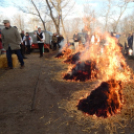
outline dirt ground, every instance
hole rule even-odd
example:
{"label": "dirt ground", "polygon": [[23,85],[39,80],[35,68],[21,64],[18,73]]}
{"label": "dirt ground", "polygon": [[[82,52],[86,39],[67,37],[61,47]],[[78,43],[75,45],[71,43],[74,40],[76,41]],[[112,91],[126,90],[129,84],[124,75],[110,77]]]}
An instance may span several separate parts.
{"label": "dirt ground", "polygon": [[[80,97],[86,93],[87,91],[91,91],[96,83],[96,81],[81,83],[83,82],[67,82],[62,79],[62,73],[66,72],[68,65],[62,63],[63,60],[59,59],[55,59],[54,56],[56,52],[52,52],[44,54],[46,55],[42,58],[39,58],[39,53],[32,53],[26,56],[29,58],[25,60],[25,68],[23,69],[16,68],[12,70],[7,70],[1,69],[0,72],[0,134],[89,134],[87,133],[96,134],[110,134],[110,131],[107,130],[102,120],[102,126],[98,128],[94,127],[90,128],[94,124],[85,115],[76,109],[74,108],[77,104],[76,102],[74,107],[72,106],[74,105],[71,100],[74,99],[74,94],[79,96],[76,97],[74,102],[78,101],[78,97]],[[125,128],[123,132],[119,131],[116,133],[123,133],[130,134],[134,132],[132,126]],[[134,69],[134,60],[127,60],[128,64]],[[83,116],[79,116],[83,114]]]}

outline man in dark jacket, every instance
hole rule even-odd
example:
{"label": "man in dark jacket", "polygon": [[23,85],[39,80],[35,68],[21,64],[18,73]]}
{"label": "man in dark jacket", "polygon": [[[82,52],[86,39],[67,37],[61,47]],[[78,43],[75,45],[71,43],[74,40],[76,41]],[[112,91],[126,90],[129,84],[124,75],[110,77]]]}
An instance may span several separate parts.
{"label": "man in dark jacket", "polygon": [[2,45],[1,32],[1,28],[0,30],[0,54],[1,56],[2,47],[3,49]]}
{"label": "man in dark jacket", "polygon": [[128,45],[130,49],[133,49],[132,45],[133,47],[133,37],[132,33],[130,33],[127,39],[128,41]]}
{"label": "man in dark jacket", "polygon": [[61,47],[60,44],[64,39],[62,35],[60,35],[56,38],[58,38],[58,42],[59,48]]}
{"label": "man in dark jacket", "polygon": [[20,49],[21,38],[17,28],[13,27],[10,25],[10,21],[8,20],[4,20],[3,22],[5,27],[2,31],[2,40],[3,46],[6,51],[6,54],[8,62],[8,68],[6,69],[11,69],[13,68],[11,55],[13,54],[11,53],[16,53],[21,66],[20,68],[22,68],[20,69],[24,68],[24,63],[23,58],[21,54]]}
{"label": "man in dark jacket", "polygon": [[25,56],[25,41],[23,41],[25,35],[23,30],[22,32],[21,30],[21,35],[20,33],[22,41],[20,45],[21,49],[21,52],[23,59],[27,59]]}
{"label": "man in dark jacket", "polygon": [[58,41],[57,34],[55,32],[52,37],[53,46],[53,50],[56,50],[56,48]]}

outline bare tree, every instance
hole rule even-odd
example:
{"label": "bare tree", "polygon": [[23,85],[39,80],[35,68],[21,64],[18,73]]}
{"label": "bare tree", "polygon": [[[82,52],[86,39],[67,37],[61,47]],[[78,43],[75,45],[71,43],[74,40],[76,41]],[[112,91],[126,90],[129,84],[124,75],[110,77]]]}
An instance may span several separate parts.
{"label": "bare tree", "polygon": [[[63,14],[63,8],[64,10],[66,6],[67,7],[71,1],[72,0],[49,0],[52,5],[57,12],[58,16],[57,27],[60,26],[60,22],[61,23],[63,30],[64,37],[67,38],[65,29],[64,22],[63,22],[65,17],[66,17],[68,13],[68,11],[64,17]],[[57,29],[57,33],[59,33],[60,29]],[[50,8],[50,5],[47,6]],[[48,0],[46,0],[47,2],[48,4]],[[71,5],[70,10],[72,7]],[[74,4],[73,5],[74,7]]]}
{"label": "bare tree", "polygon": [[119,24],[120,26],[121,32],[127,33],[134,32],[134,18],[133,13],[129,15],[122,19]]}
{"label": "bare tree", "polygon": [[59,28],[60,26],[60,19],[59,18],[55,18],[54,16],[53,9],[51,8],[53,8],[49,1],[50,0],[46,0],[46,2],[48,6],[50,13],[51,19],[52,19],[55,26],[56,30],[59,35],[60,31]]}
{"label": "bare tree", "polygon": [[64,22],[65,30],[66,30],[66,34],[69,40],[70,39],[72,38],[74,33],[80,31],[80,29],[83,24],[83,20],[82,19],[77,17],[78,18],[69,19]]}
{"label": "bare tree", "polygon": [[87,30],[90,31],[92,30],[93,26],[95,23],[96,19],[95,15],[95,11],[91,6],[89,3],[89,1],[87,0],[86,3],[85,5],[84,3],[84,23]]}
{"label": "bare tree", "polygon": [[105,31],[109,30],[108,29],[108,26],[109,16],[111,9],[112,5],[112,1],[110,0],[106,0],[108,1],[107,6],[108,8],[106,13],[105,26]]}
{"label": "bare tree", "polygon": [[[129,0],[117,0],[119,1],[112,0],[108,0],[106,1],[107,3],[107,10],[105,15],[104,15],[106,23],[105,24],[105,28],[106,32],[108,30],[108,26],[110,25],[114,33],[117,29],[117,27],[121,20],[121,19],[125,12],[128,7],[128,4],[133,1]],[[117,11],[118,9],[118,13]]]}
{"label": "bare tree", "polygon": [[128,6],[128,3],[132,1],[130,0],[122,0],[124,1],[120,1],[122,2],[117,5],[119,7],[120,11],[118,18],[116,19],[113,18],[113,19],[115,23],[114,27],[113,28],[114,33],[115,32],[117,28],[117,24],[118,25],[121,18],[126,10]]}
{"label": "bare tree", "polygon": [[19,30],[20,31],[24,30],[25,26],[24,17],[22,13],[19,13],[13,16],[14,22],[13,20],[13,25],[17,26],[17,27]]}
{"label": "bare tree", "polygon": [[[25,0],[25,4],[21,4],[16,2],[14,4],[17,8],[25,13],[27,13],[35,16],[39,18],[43,25],[44,29],[45,31],[46,29],[45,23],[47,22],[47,17],[48,9],[46,5],[45,1],[41,0],[35,1],[37,0]],[[26,6],[27,5],[29,6]]]}
{"label": "bare tree", "polygon": [[25,5],[29,5],[27,6],[22,6],[21,4],[21,7],[19,2],[19,5],[15,4],[19,9],[26,13],[28,13],[32,15],[37,16],[41,21],[43,25],[45,30],[46,30],[46,23],[50,22],[52,20],[55,27],[57,33],[59,34],[60,32],[60,23],[61,23],[64,30],[64,34],[65,33],[64,22],[63,23],[64,18],[68,15],[63,16],[63,11],[62,13],[63,8],[64,8],[68,5],[71,0],[37,0],[39,1],[33,0],[26,0],[27,4],[23,4]]}

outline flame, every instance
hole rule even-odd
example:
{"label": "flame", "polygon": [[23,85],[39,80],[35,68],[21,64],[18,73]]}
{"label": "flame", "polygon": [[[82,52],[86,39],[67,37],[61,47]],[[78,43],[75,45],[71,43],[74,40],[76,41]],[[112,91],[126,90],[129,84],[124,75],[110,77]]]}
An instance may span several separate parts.
{"label": "flame", "polygon": [[67,45],[69,44],[65,44],[60,51],[56,56],[56,58],[66,58],[67,57],[72,53],[72,49],[70,48],[71,47]]}
{"label": "flame", "polygon": [[[120,84],[121,83],[122,85],[130,81],[131,81],[131,73],[130,69],[127,64],[126,65],[125,59],[121,51],[121,47],[118,44],[117,39],[110,36],[109,34],[105,33],[103,36],[101,35],[105,40],[105,43],[103,47],[100,42],[97,46],[96,43],[94,43],[86,44],[86,48],[85,49],[80,56],[80,60],[79,62],[91,61],[95,62],[96,66],[96,67],[99,71],[98,72],[98,78],[100,79],[100,83],[107,82],[108,82],[109,88],[109,94],[106,93],[106,94],[108,96],[108,100],[107,98],[106,102],[110,106],[104,109],[97,109],[96,113],[92,116],[94,117],[95,116],[101,117],[100,116],[104,115],[104,117],[110,117],[110,116],[120,112],[124,102],[123,96]],[[85,100],[84,98],[80,100],[80,104],[81,106],[82,100],[84,101],[84,105],[86,105]],[[114,101],[114,105],[110,105],[112,104],[112,101]],[[93,113],[92,112],[91,108],[89,113]],[[89,98],[87,96],[87,94],[85,98]]]}

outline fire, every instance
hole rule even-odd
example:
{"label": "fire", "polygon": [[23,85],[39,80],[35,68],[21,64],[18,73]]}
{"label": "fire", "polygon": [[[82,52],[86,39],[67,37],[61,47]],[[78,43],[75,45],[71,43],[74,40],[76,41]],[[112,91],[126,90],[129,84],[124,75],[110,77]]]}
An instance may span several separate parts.
{"label": "fire", "polygon": [[85,81],[96,78],[97,76],[97,71],[98,71],[96,67],[95,66],[95,62],[92,62],[86,61],[84,62],[80,62],[75,65],[73,65],[69,66],[69,68],[67,72],[67,73],[64,74],[63,78],[67,80],[83,81]]}
{"label": "fire", "polygon": [[[124,100],[123,97],[122,89],[122,85],[126,84],[127,82],[131,81],[131,73],[130,69],[127,65],[124,58],[122,53],[121,52],[121,48],[118,44],[117,40],[109,35],[110,34],[104,33],[103,35],[98,32],[97,33],[97,38],[98,38],[97,42],[87,42],[84,48],[84,46],[80,44],[75,51],[70,51],[70,49],[66,46],[64,47],[62,51],[62,55],[65,59],[64,63],[69,63],[74,65],[69,66],[67,73],[63,74],[63,79],[67,80],[76,81],[85,81],[95,79],[99,79],[100,85],[95,89],[91,92],[91,94],[81,98],[78,105],[78,110],[84,111],[83,112],[87,115],[91,115],[99,117],[101,116],[104,117],[109,117],[115,114],[120,112],[122,108]],[[95,37],[94,35],[94,40],[96,40]]]}
{"label": "fire", "polygon": [[78,110],[80,110],[89,115],[96,115],[98,117],[102,116],[103,117],[110,117],[110,116],[115,114],[119,112],[122,107],[123,103],[122,90],[122,83],[119,81],[112,80],[105,82],[101,83],[101,85],[99,87],[92,91],[90,95],[84,99],[81,99],[77,107],[78,107]]}
{"label": "fire", "polygon": [[71,50],[67,44],[66,44],[55,57],[56,58],[65,58],[69,56],[72,52],[72,48]]}
{"label": "fire", "polygon": [[101,116],[104,117],[110,117],[110,116],[120,112],[122,108],[124,100],[123,97],[122,89],[122,85],[132,80],[130,78],[131,74],[130,69],[127,65],[123,56],[120,46],[118,46],[117,41],[115,38],[110,37],[110,35],[106,34],[105,35],[105,42],[104,46],[92,44],[89,44],[89,49],[88,49],[81,55],[80,60],[81,61],[90,60],[88,61],[93,61],[95,62],[95,66],[98,70],[97,75],[100,80],[101,80],[100,85],[100,86],[93,90],[89,96],[84,98],[80,100],[78,106],[77,106],[79,111],[80,110],[89,115],[95,115],[99,117]]}
{"label": "fire", "polygon": [[79,58],[81,53],[79,52],[77,52],[77,53],[69,55],[64,62],[64,63],[75,64],[79,61]]}
{"label": "fire", "polygon": [[67,57],[66,58],[64,62],[65,63],[71,64],[75,64],[80,60],[80,56],[85,50],[85,46],[84,48],[83,44],[78,43],[80,44],[76,47],[74,52],[71,53],[73,54],[71,54]]}
{"label": "fire", "polygon": [[117,45],[117,43],[116,39],[112,38],[111,37],[107,35],[106,38],[108,45],[105,46],[104,51],[104,52],[101,58],[102,60],[99,61],[102,63],[99,63],[99,69],[101,73],[102,75],[103,73],[103,81],[107,80],[114,79],[118,81],[119,80],[123,82],[127,80],[129,81],[130,79],[130,70],[125,61],[125,59],[122,54],[121,52],[121,48]]}

